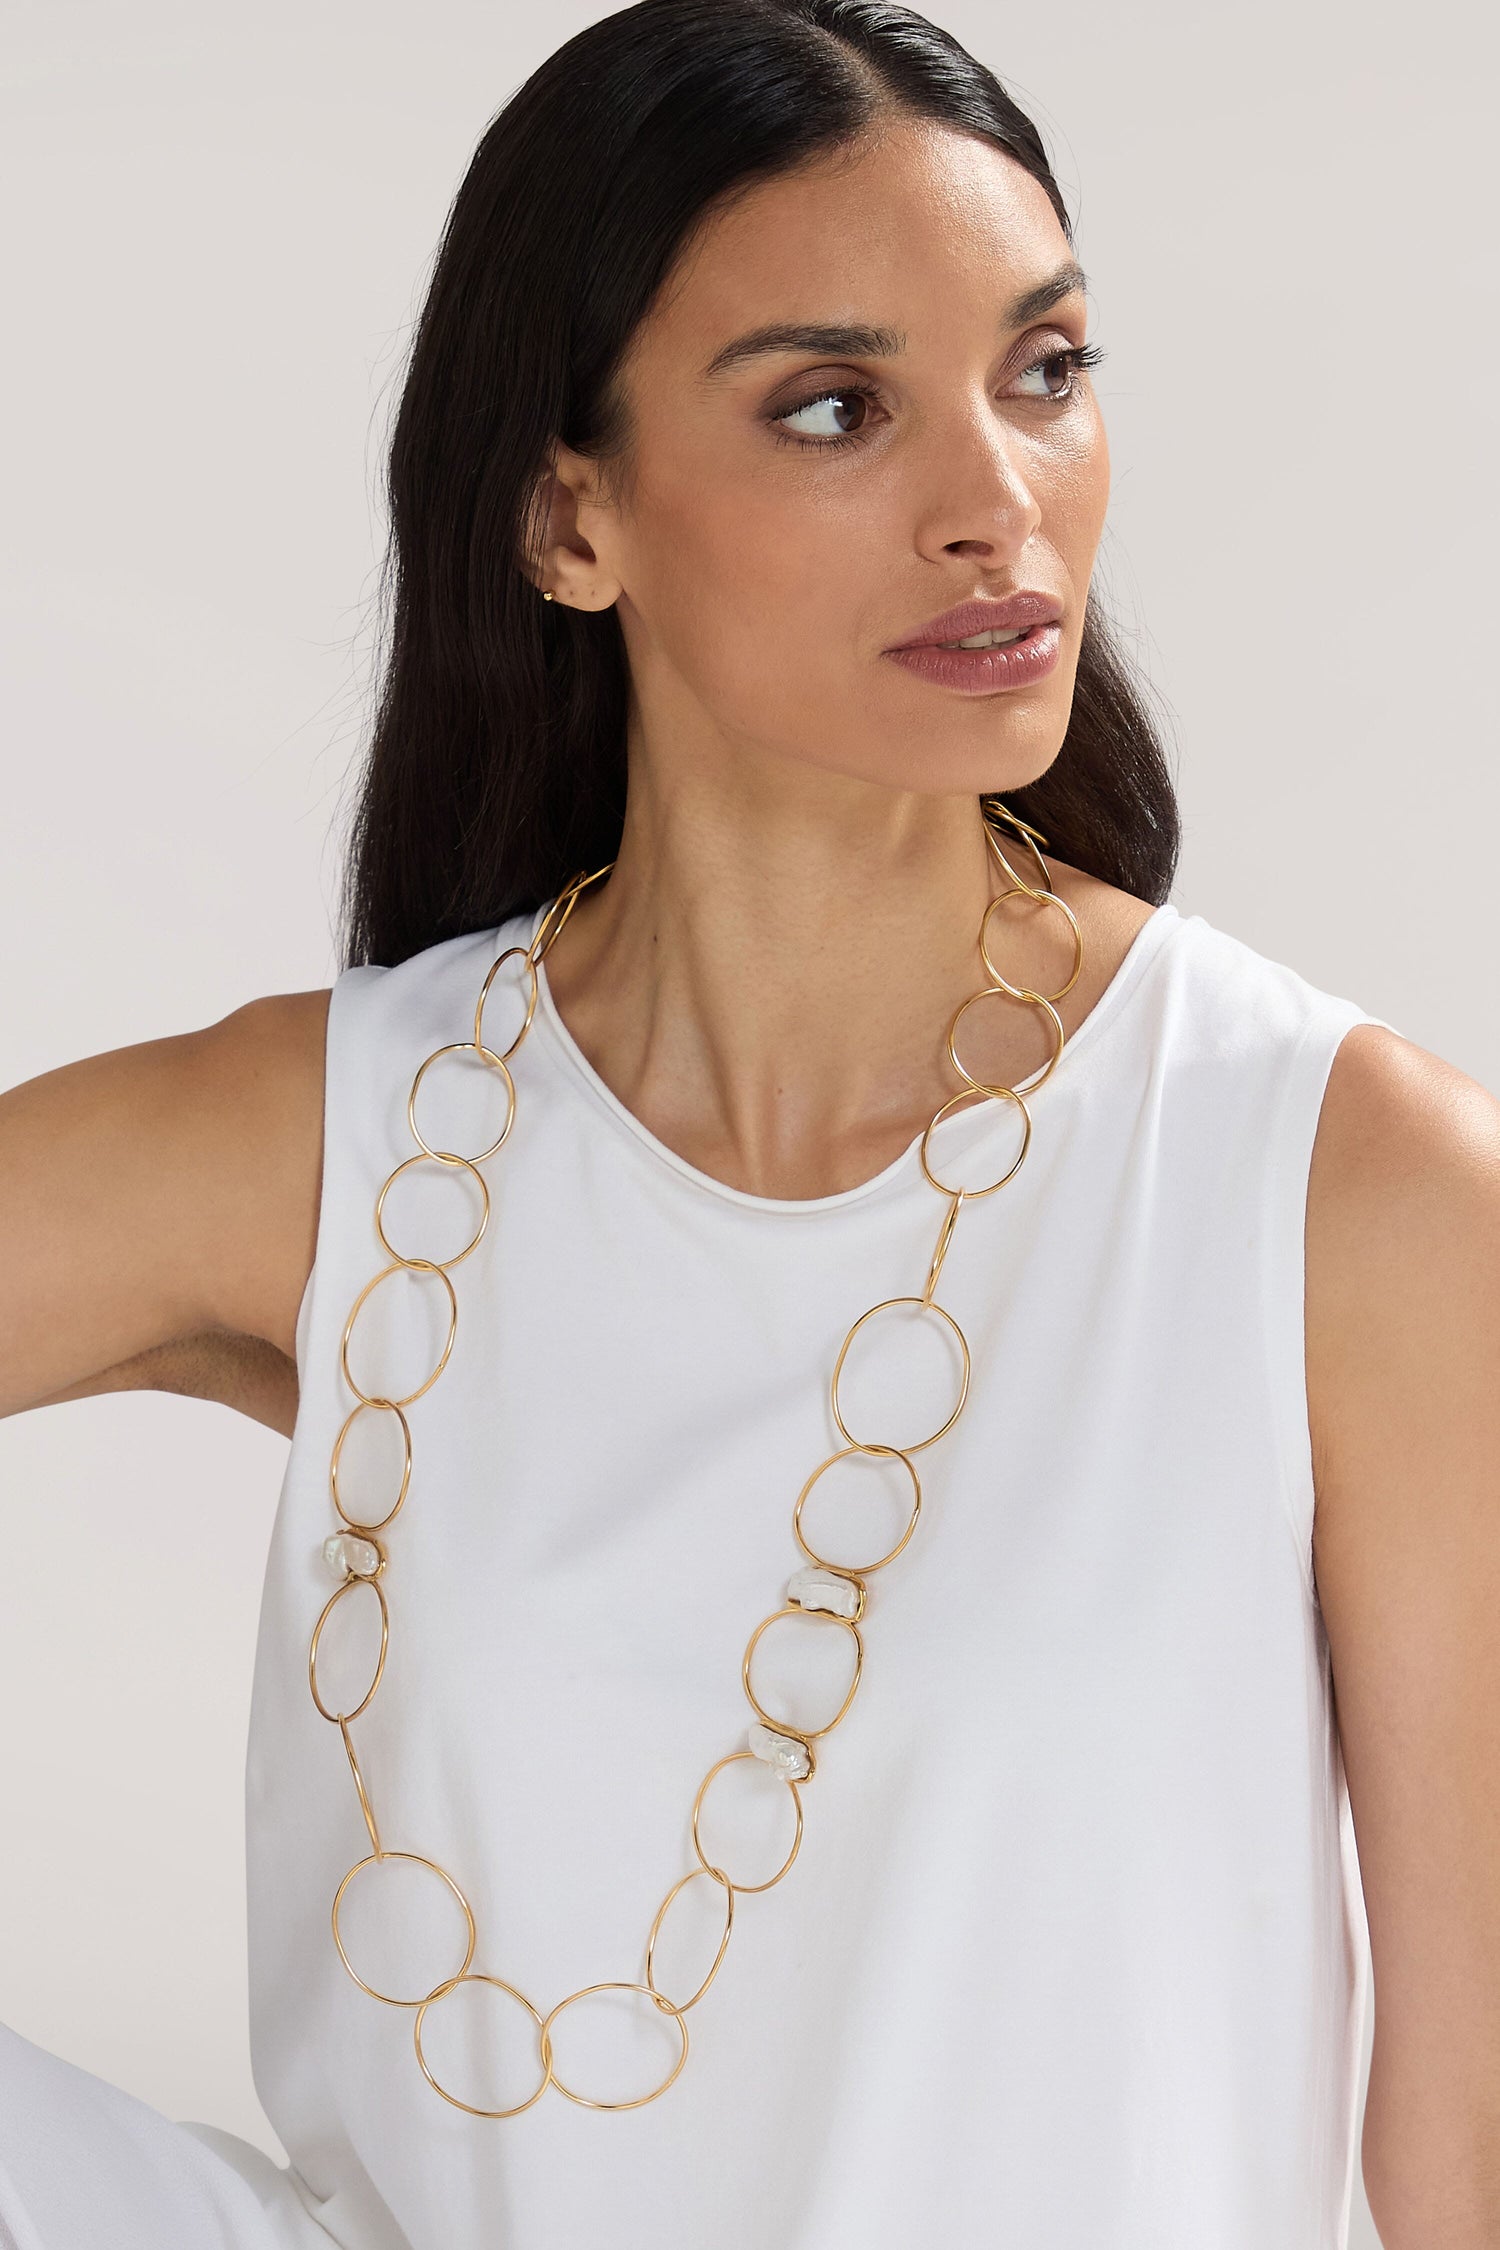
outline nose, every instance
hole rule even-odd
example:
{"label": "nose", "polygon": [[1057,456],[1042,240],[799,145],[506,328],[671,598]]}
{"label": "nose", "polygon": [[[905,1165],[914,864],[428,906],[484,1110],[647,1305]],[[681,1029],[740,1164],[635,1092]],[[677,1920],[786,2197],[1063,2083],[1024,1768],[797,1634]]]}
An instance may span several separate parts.
{"label": "nose", "polygon": [[987,411],[934,431],[918,528],[918,550],[927,558],[966,553],[991,565],[1008,563],[1024,549],[1042,522],[1043,508],[1022,467],[1023,447],[1001,418]]}

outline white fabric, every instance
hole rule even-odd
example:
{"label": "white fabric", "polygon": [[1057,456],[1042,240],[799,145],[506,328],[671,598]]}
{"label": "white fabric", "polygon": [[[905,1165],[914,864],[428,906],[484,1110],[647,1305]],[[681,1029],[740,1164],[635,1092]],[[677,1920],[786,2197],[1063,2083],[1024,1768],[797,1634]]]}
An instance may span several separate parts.
{"label": "white fabric", "polygon": [[[338,1962],[328,1920],[334,1889],[370,1848],[341,1739],[308,1697],[307,1639],[330,1591],[328,1455],[352,1401],[338,1365],[350,1305],[382,1264],[372,1202],[411,1142],[405,1104],[414,1067],[439,1043],[468,1039],[484,970],[537,916],[338,979],[330,1013],[322,1222],[297,1342],[303,1395],[267,1566],[248,1765],[252,2027],[258,2089],[293,2162],[279,2184],[342,2250],[882,2250],[1003,2243],[1052,2250],[1341,2250],[1346,2240],[1366,1967],[1362,1910],[1310,1555],[1312,1491],[1302,1353],[1302,1229],[1311,1143],[1334,1050],[1364,1012],[1170,904],[1153,916],[1032,1105],[1031,1152],[1007,1187],[964,1208],[938,1291],[972,1345],[972,1387],[957,1425],[916,1459],[924,1505],[906,1550],[870,1577],[863,1677],[846,1719],[818,1741],[799,1856],[775,1888],[738,1896],[728,1953],[689,2024],[687,2065],[658,2101],[610,2113],[547,2092],[519,2116],[482,2120],[441,2101],[417,2068],[411,2013],[367,1998]],[[746,1743],[743,1650],[802,1562],[791,1511],[809,1473],[840,1446],[826,1387],[841,1338],[867,1305],[921,1290],[944,1207],[910,1147],[872,1181],[813,1203],[764,1200],[714,1182],[650,1136],[590,1070],[541,985],[509,1141],[486,1167],[494,1208],[482,1243],[452,1270],[459,1331],[445,1372],[408,1410],[416,1467],[389,1531],[390,1652],[378,1694],[351,1726],[387,1850],[431,1855],[463,1886],[479,1921],[474,1967],[515,1983],[543,2013],[581,1985],[643,1978],[651,1917],[694,1860],[689,1814],[709,1766]],[[946,1413],[953,1372],[937,1323],[897,1311],[869,1324],[850,1355],[844,1417],[861,1437],[914,1441]],[[470,1985],[427,2019],[427,2055],[467,2100],[499,2107],[536,2085],[535,2032],[514,2002]],[[391,1862],[350,1885],[345,1938],[365,1968],[404,1932],[420,1990],[459,1967],[458,1914],[423,1871]],[[557,2021],[558,2072],[601,2100],[644,2092],[679,2052],[668,2019],[617,1993]],[[431,1367],[438,1286],[397,1276],[372,1296],[349,1347],[362,1388],[414,1389]],[[848,1678],[846,1630],[794,1621],[762,1642],[754,1680],[768,1706],[811,1727],[832,1712]],[[705,1844],[754,1882],[785,1854],[790,1795],[767,1768],[742,1760],[705,1801]],[[386,1209],[392,1242],[412,1256],[461,1248],[466,1176],[429,1163],[404,1174]],[[837,1469],[806,1504],[810,1536],[889,1545],[901,1528],[885,1473],[869,1463],[841,1492]],[[685,1889],[663,1927],[658,1981],[686,1998],[722,1929],[708,1878]],[[450,1057],[424,1082],[417,1119],[437,1148],[481,1145],[475,1066]],[[935,1166],[976,1186],[1014,1155],[1014,1112],[937,1128]],[[133,2163],[61,2089],[50,2146],[72,2138],[101,2183]],[[162,2219],[156,2245],[266,2245],[265,2201],[239,2234]],[[93,2250],[98,2234],[44,2214],[20,2250]],[[375,1493],[365,1415],[345,1457],[349,1498]],[[346,1658],[360,1594],[325,1629],[331,1696]],[[502,1047],[520,1022],[506,969],[484,1029]],[[207,2143],[181,2150],[186,2195]]]}

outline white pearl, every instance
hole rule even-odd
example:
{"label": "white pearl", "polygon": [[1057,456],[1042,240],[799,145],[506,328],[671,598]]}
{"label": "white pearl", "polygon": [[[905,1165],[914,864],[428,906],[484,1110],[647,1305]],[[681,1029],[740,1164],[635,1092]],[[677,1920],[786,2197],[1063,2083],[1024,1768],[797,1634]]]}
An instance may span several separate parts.
{"label": "white pearl", "polygon": [[324,1541],[322,1551],[324,1560],[337,1577],[374,1575],[381,1557],[373,1543],[351,1532],[345,1531],[331,1534]]}
{"label": "white pearl", "polygon": [[796,1779],[806,1778],[811,1769],[807,1746],[796,1738],[782,1734],[757,1722],[748,1729],[748,1745],[754,1754],[784,1776]]}
{"label": "white pearl", "polygon": [[850,1619],[857,1615],[860,1607],[860,1588],[857,1582],[835,1571],[816,1565],[808,1565],[798,1570],[787,1583],[787,1599],[804,1608],[826,1611]]}

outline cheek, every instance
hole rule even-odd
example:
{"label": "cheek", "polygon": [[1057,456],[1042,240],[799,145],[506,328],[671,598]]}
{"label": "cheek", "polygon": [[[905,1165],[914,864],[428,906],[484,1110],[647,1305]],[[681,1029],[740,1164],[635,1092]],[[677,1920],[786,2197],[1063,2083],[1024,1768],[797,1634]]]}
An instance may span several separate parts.
{"label": "cheek", "polygon": [[1086,577],[1106,518],[1110,491],[1111,467],[1103,423],[1097,412],[1082,418],[1075,437],[1052,448],[1038,468],[1034,488],[1043,512],[1042,532],[1076,575]]}
{"label": "cheek", "polygon": [[[653,492],[636,528],[637,585],[659,655],[727,722],[761,728],[782,700],[805,715],[823,677],[834,678],[840,648],[847,650],[858,589],[851,581],[852,556],[883,551],[851,531],[846,497],[820,504],[812,487],[793,476],[726,483],[686,480]],[[649,538],[641,540],[640,526],[649,521]]]}

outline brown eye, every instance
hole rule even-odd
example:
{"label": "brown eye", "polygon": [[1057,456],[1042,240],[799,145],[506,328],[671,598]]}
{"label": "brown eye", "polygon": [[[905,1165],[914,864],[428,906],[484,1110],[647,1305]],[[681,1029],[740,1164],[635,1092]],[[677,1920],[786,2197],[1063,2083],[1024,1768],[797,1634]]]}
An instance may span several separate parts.
{"label": "brown eye", "polygon": [[837,444],[862,434],[869,420],[870,393],[858,386],[852,385],[824,391],[774,417],[787,441],[813,445]]}
{"label": "brown eye", "polygon": [[[1097,346],[1065,346],[1042,356],[1022,370],[1019,381],[1034,376],[1042,377],[1043,387],[1025,394],[1035,399],[1052,403],[1065,404],[1074,396],[1081,371],[1100,362],[1105,355]],[[1058,387],[1052,387],[1050,378],[1059,374],[1063,379]]]}

